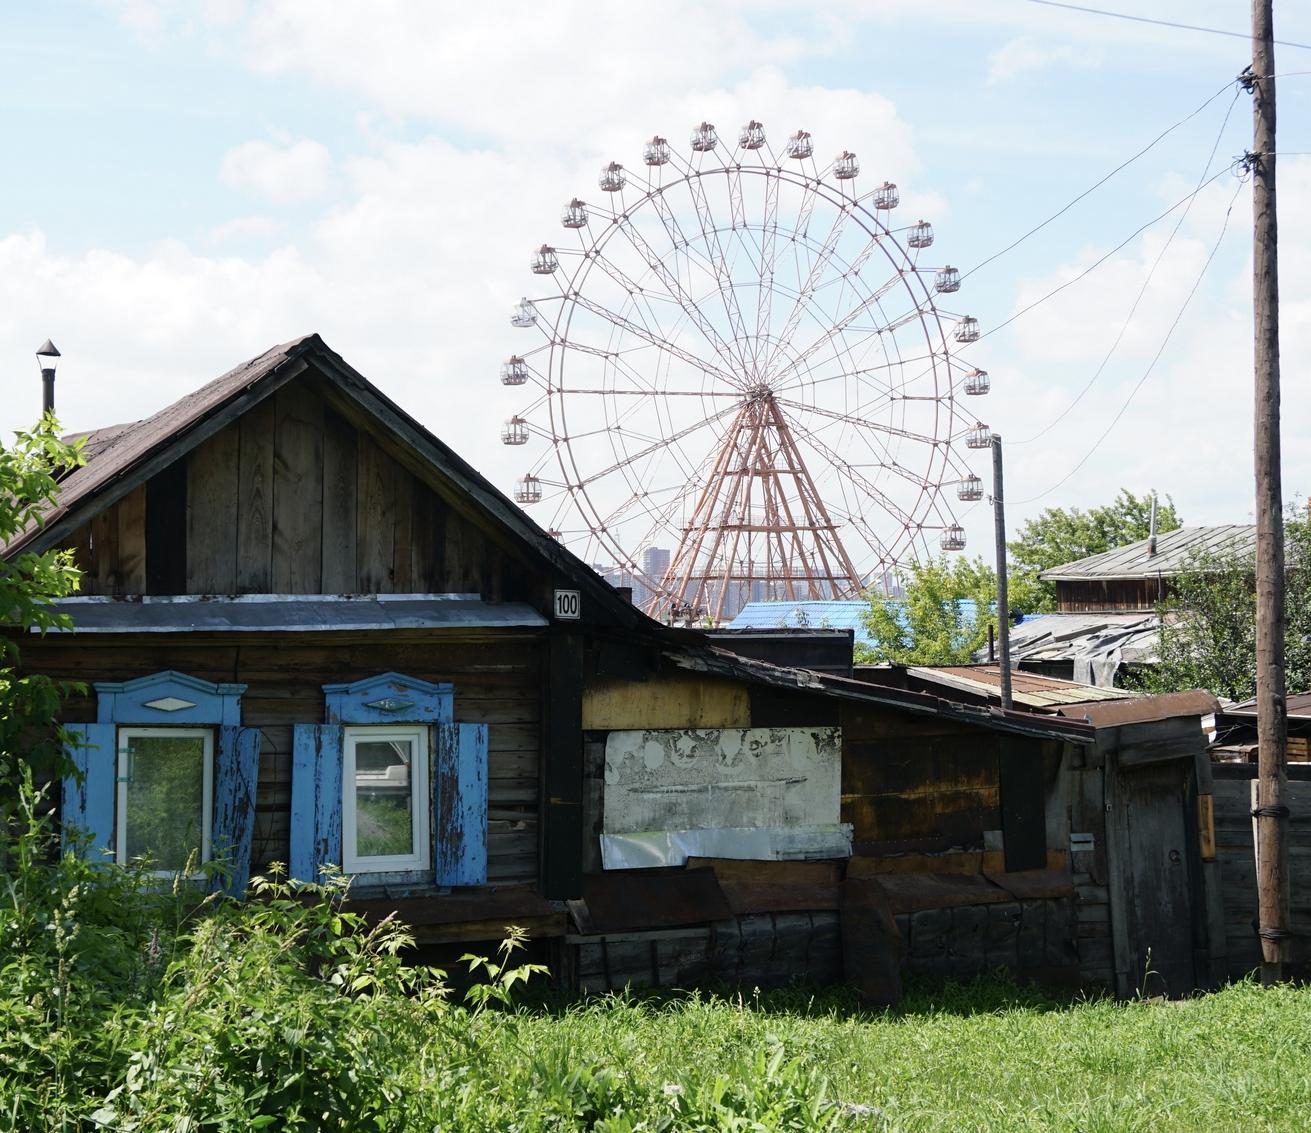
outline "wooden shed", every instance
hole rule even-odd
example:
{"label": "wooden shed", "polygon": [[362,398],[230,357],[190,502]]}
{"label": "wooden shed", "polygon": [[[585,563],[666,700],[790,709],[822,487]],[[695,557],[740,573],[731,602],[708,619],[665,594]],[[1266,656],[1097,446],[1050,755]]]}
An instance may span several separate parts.
{"label": "wooden shed", "polygon": [[[2,552],[70,548],[83,572],[83,595],[63,602],[74,629],[22,641],[25,668],[88,683],[88,694],[65,705],[80,773],[63,784],[62,821],[89,833],[89,851],[122,860],[144,852],[174,870],[192,854],[223,861],[230,890],[277,861],[308,881],[329,865],[351,874],[354,898],[371,914],[398,913],[425,946],[497,938],[513,923],[550,942],[561,976],[577,986],[850,977],[885,998],[900,968],[964,976],[996,965],[1062,981],[1116,986],[1164,931],[1159,921],[1123,919],[1114,896],[1137,851],[1115,858],[1097,779],[1110,733],[1090,720],[1020,712],[740,656],[696,631],[663,626],[643,614],[314,335],[269,350],[150,418],[88,434],[86,465],[66,475],[57,507]],[[1165,791],[1177,809],[1195,804],[1196,783],[1177,760]],[[1204,978],[1209,959],[1171,975],[1170,990]],[[1196,723],[1179,725],[1181,761]]]}

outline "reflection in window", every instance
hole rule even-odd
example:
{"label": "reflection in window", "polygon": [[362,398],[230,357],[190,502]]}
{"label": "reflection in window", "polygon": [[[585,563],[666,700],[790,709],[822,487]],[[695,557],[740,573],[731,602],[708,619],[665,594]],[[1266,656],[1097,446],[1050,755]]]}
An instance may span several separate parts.
{"label": "reflection in window", "polygon": [[427,728],[348,727],[344,758],[343,847],[346,872],[382,872],[426,869],[428,865]]}
{"label": "reflection in window", "polygon": [[119,733],[119,781],[117,851],[120,862],[146,857],[159,872],[175,872],[208,859],[212,805],[212,735],[207,729],[123,729]]}

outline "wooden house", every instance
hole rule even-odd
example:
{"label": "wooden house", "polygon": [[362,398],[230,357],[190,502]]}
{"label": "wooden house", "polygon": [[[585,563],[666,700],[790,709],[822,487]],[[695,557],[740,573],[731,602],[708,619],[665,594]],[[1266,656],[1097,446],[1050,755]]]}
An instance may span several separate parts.
{"label": "wooden house", "polygon": [[[1012,711],[742,656],[699,633],[651,621],[314,335],[269,350],[148,419],[88,434],[86,465],[66,475],[57,507],[2,552],[69,548],[83,571],[83,594],[62,603],[74,629],[22,641],[25,668],[86,682],[89,693],[66,704],[65,721],[80,738],[61,802],[64,827],[88,832],[88,850],[121,860],[145,852],[175,870],[193,854],[223,862],[229,890],[278,861],[307,881],[330,865],[351,875],[353,899],[370,915],[399,914],[425,946],[495,939],[512,923],[547,942],[559,974],[577,986],[852,977],[882,998],[899,965],[958,976],[1000,965],[1061,980],[1119,986],[1163,930],[1159,921],[1126,928],[1116,946],[1106,861],[1081,857],[1106,820],[1079,783],[1102,781],[1104,729],[1085,719]],[[1198,729],[1184,720],[1151,757],[1179,767]],[[1182,807],[1182,772],[1159,787]],[[1169,846],[1193,870],[1197,842]],[[1204,981],[1203,963],[1177,979]]]}

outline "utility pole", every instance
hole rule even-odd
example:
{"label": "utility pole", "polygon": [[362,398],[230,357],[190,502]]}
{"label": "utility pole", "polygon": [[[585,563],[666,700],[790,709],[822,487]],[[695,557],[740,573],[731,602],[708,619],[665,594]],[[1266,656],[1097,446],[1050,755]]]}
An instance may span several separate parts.
{"label": "utility pole", "polygon": [[992,432],[991,441],[993,468],[993,501],[996,553],[997,593],[997,613],[999,652],[1001,708],[1005,711],[1012,709],[1012,687],[1010,661],[1008,594],[1003,483],[1002,437]]}
{"label": "utility pole", "polygon": [[1281,980],[1290,944],[1286,793],[1285,612],[1284,553],[1280,445],[1280,400],[1276,188],[1276,126],[1272,0],[1252,0],[1252,66],[1246,84],[1254,99],[1254,140],[1249,162],[1253,175],[1254,249],[1254,447],[1257,535],[1256,566],[1256,690],[1258,733],[1258,799],[1255,807],[1258,902],[1263,984]]}

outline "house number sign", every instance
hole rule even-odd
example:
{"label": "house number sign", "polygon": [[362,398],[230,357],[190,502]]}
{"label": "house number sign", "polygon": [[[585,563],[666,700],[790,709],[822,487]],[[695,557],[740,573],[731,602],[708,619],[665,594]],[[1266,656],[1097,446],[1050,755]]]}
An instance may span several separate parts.
{"label": "house number sign", "polygon": [[580,616],[580,592],[576,590],[562,590],[556,589],[554,593],[554,615],[555,619],[572,620],[578,620]]}

